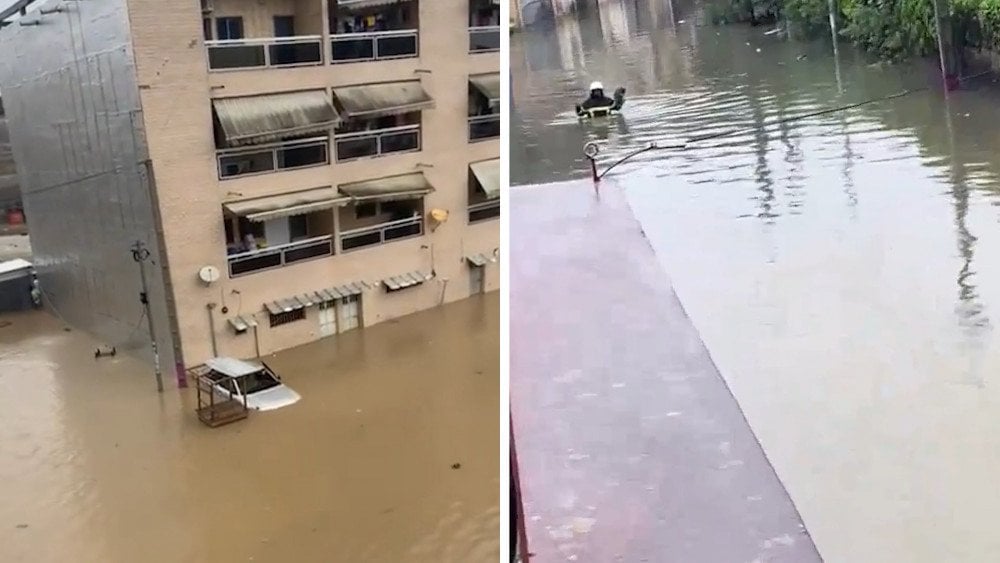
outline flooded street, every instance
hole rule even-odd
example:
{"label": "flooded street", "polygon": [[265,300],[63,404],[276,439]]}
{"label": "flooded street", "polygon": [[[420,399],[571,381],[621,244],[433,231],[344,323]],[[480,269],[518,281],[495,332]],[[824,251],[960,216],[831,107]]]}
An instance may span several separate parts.
{"label": "flooded street", "polygon": [[[844,45],[835,61],[829,43],[795,43],[764,35],[767,27],[713,27],[702,22],[695,8],[656,0],[587,2],[587,11],[560,21],[555,30],[530,30],[512,36],[512,183],[530,184],[588,177],[582,146],[591,139],[601,143],[601,168],[654,140],[673,141],[745,126],[746,132],[672,151],[650,151],[614,169],[602,189],[623,189],[676,292],[791,497],[823,558],[829,562],[934,561],[982,561],[994,558],[1000,543],[991,523],[1000,495],[993,483],[1000,468],[1000,352],[994,327],[1000,304],[1000,88],[990,79],[969,81],[947,101],[939,90],[924,90],[886,102],[769,127],[788,117],[935,84],[932,62],[890,67],[875,65]],[[630,90],[622,117],[599,123],[580,123],[571,111],[592,79]]]}
{"label": "flooded street", "polygon": [[151,368],[125,355],[94,360],[96,343],[79,331],[66,332],[55,318],[39,313],[0,316],[0,489],[0,560],[7,562],[115,561],[196,562],[374,561],[463,562],[496,561],[499,555],[499,295],[493,293],[310,344],[264,359],[303,399],[297,404],[212,430],[196,419],[194,389],[156,394]]}

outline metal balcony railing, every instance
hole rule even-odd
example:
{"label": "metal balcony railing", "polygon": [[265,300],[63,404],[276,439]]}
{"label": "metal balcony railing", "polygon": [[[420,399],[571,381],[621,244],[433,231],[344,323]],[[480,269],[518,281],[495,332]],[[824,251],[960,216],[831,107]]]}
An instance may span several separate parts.
{"label": "metal balcony railing", "polygon": [[341,249],[345,251],[370,246],[379,245],[394,240],[423,235],[423,220],[421,215],[415,213],[413,217],[372,226],[344,231],[340,235]]}
{"label": "metal balcony railing", "polygon": [[419,53],[419,32],[415,30],[404,30],[339,34],[333,36],[331,40],[331,54],[330,58],[332,63],[341,63],[386,60],[417,57]]}
{"label": "metal balcony railing", "polygon": [[210,70],[229,70],[255,68],[309,66],[322,64],[322,36],[297,36],[291,37],[206,41]]}
{"label": "metal balcony railing", "polygon": [[336,134],[334,138],[336,149],[336,157],[338,161],[380,156],[393,153],[419,151],[421,147],[421,125],[416,125],[406,126],[351,133]]}
{"label": "metal balcony railing", "polygon": [[234,177],[329,164],[329,137],[317,137],[303,140],[233,149],[217,150],[218,171],[220,180]]}
{"label": "metal balcony railing", "polygon": [[474,204],[468,206],[468,223],[474,223],[500,217],[501,213],[500,200],[491,200]]}
{"label": "metal balcony railing", "polygon": [[500,25],[494,26],[471,27],[468,29],[469,39],[469,53],[475,53],[500,51]]}
{"label": "metal balcony railing", "polygon": [[333,238],[331,234],[300,241],[269,247],[262,249],[238,254],[230,255],[228,259],[230,278],[260,271],[272,269],[315,258],[333,255]]}
{"label": "metal balcony railing", "polygon": [[482,140],[500,137],[500,114],[491,114],[489,115],[476,116],[468,118],[469,138],[470,141]]}

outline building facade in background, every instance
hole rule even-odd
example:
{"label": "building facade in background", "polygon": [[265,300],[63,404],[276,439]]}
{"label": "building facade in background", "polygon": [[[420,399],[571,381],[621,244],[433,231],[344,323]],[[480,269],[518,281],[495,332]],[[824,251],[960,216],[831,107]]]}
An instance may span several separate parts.
{"label": "building facade in background", "polygon": [[114,342],[135,339],[139,269],[128,248],[138,239],[150,250],[145,265],[160,346],[181,369],[216,355],[254,357],[498,288],[499,278],[500,9],[497,0],[414,0],[390,3],[378,0],[209,0],[181,3],[154,0],[103,0],[99,2],[51,3],[63,11],[33,10],[0,32],[0,48],[14,54],[0,65],[0,86],[9,102],[14,153],[23,168],[24,198],[43,288],[64,317]]}

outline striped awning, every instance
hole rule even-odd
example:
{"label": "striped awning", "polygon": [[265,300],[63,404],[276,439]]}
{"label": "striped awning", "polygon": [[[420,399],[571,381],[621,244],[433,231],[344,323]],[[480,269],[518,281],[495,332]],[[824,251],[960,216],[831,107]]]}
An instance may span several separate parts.
{"label": "striped awning", "polygon": [[289,193],[223,203],[225,212],[238,217],[244,217],[253,222],[261,222],[278,218],[305,214],[332,208],[347,203],[349,199],[341,194],[336,188],[330,186]]}
{"label": "striped awning", "polygon": [[364,282],[352,282],[350,283],[323,289],[265,303],[265,308],[270,314],[275,315],[314,306],[326,302],[362,294],[370,285]]}
{"label": "striped awning", "polygon": [[356,119],[367,119],[390,115],[395,115],[432,108],[435,103],[423,88],[419,80],[392,82],[333,88],[333,95],[343,113],[345,118]]}
{"label": "striped awning", "polygon": [[236,316],[228,319],[229,323],[237,333],[241,333],[245,332],[250,328],[258,326],[258,324],[254,317],[249,315],[245,316]]}
{"label": "striped awning", "polygon": [[297,297],[290,298],[282,299],[265,303],[265,307],[271,315],[276,315],[302,309],[313,304],[311,301],[307,299],[303,300]]}
{"label": "striped awning", "polygon": [[425,274],[418,271],[414,271],[403,274],[383,279],[382,282],[388,292],[398,291],[410,287],[420,285],[434,277],[430,274]]}
{"label": "striped awning", "polygon": [[225,137],[226,144],[231,147],[265,143],[312,134],[326,133],[338,124],[341,120],[324,90],[308,91],[217,99],[213,100],[213,106]]}
{"label": "striped awning", "polygon": [[496,199],[500,197],[500,158],[490,160],[477,162],[470,164],[470,168],[473,174],[476,178],[482,190],[489,199]]}
{"label": "striped awning", "polygon": [[481,253],[467,256],[466,257],[467,262],[472,266],[477,267],[483,267],[488,263],[493,261],[486,255]]}
{"label": "striped awning", "polygon": [[490,105],[495,108],[499,108],[501,95],[500,74],[498,73],[474,75],[469,77],[469,81],[485,98],[489,100]]}
{"label": "striped awning", "polygon": [[419,198],[435,191],[422,172],[413,173],[388,177],[340,185],[338,189],[341,197],[349,198],[353,202],[378,201],[395,201]]}

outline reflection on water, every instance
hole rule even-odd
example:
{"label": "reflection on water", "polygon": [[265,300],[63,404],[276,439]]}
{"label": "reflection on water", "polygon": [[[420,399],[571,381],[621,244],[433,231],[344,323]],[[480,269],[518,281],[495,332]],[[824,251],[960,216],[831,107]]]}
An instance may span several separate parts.
{"label": "reflection on water", "polygon": [[[653,141],[665,144],[740,128],[740,133],[691,145],[687,150],[649,151],[614,169],[607,185],[625,185],[636,212],[682,299],[798,505],[820,549],[830,561],[932,561],[981,561],[1000,550],[1000,540],[981,523],[1000,502],[991,484],[1000,466],[1000,394],[996,390],[1000,351],[993,325],[1000,299],[1000,87],[990,78],[973,80],[947,99],[932,87],[891,101],[793,121],[782,121],[798,115],[937,84],[933,62],[878,66],[844,44],[835,59],[829,41],[790,43],[760,27],[710,27],[692,2],[657,0],[606,0],[576,3],[582,10],[561,20],[555,31],[526,31],[513,36],[512,183],[530,184],[588,177],[582,146],[597,140],[601,169]],[[571,111],[591,80],[629,88],[628,100],[620,118],[594,122],[579,121]]]}
{"label": "reflection on water", "polygon": [[499,558],[499,300],[496,293],[337,336],[265,359],[304,398],[298,404],[213,430],[201,425],[194,415],[194,392],[156,394],[149,368],[125,356],[94,360],[94,343],[82,334],[62,331],[54,319],[42,313],[0,316],[0,562],[312,562],[343,561],[488,562]]}

